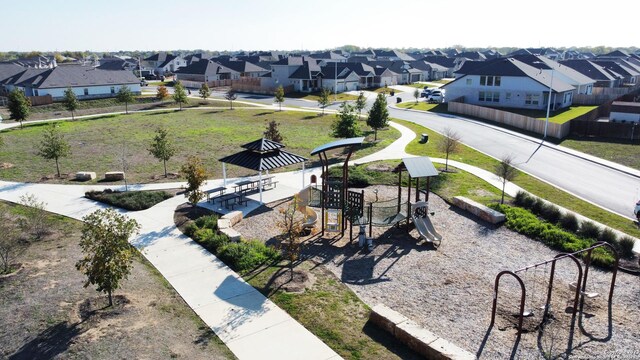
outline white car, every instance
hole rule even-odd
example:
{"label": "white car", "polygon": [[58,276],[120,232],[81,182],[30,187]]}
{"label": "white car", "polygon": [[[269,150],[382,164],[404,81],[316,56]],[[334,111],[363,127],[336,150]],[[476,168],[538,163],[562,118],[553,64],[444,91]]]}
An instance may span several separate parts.
{"label": "white car", "polygon": [[634,212],[639,222],[640,220],[640,199],[636,204],[634,211]]}
{"label": "white car", "polygon": [[439,90],[435,90],[430,93],[430,94],[426,96],[426,101],[432,103],[442,103],[443,101],[444,96],[442,92]]}

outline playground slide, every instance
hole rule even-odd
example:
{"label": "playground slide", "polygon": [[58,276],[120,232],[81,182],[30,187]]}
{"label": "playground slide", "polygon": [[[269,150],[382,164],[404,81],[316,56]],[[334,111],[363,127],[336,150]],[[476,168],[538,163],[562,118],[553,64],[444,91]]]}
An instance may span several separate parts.
{"label": "playground slide", "polygon": [[416,216],[416,209],[421,207],[425,207],[425,210],[428,214],[428,204],[425,202],[419,202],[412,205],[412,212],[411,216],[414,223],[419,234],[427,240],[427,241],[434,242],[434,241],[439,242],[442,240],[442,236],[436,231],[428,215],[424,217]]}

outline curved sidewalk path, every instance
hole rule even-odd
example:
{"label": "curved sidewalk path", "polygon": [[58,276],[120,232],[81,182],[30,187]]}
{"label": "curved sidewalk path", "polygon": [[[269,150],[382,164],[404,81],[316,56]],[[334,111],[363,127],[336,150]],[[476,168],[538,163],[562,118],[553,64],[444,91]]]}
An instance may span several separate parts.
{"label": "curved sidewalk path", "polygon": [[[188,304],[230,349],[240,359],[340,359],[339,355],[285,312],[247,283],[220,260],[178,230],[174,223],[173,217],[175,208],[186,201],[182,196],[176,196],[144,211],[134,212],[121,211],[139,222],[141,226],[140,234],[132,240],[132,244],[153,264]],[[87,214],[107,206],[84,198],[84,192],[114,186],[19,183],[0,181],[0,199],[18,203],[22,195],[29,193],[47,203],[46,210],[80,220]],[[401,132],[401,137],[383,150],[354,161],[359,164],[373,161],[398,159],[414,156],[406,153],[404,149],[417,136],[410,129],[395,123],[390,124]],[[283,199],[293,196],[302,186],[301,171],[274,174],[283,189],[273,193]],[[501,182],[494,174],[476,167],[450,160],[449,164],[483,179],[501,189]],[[130,185],[130,189],[140,190],[163,189],[181,187],[184,183]],[[509,182],[505,191],[513,196],[520,188]],[[212,188],[222,185],[222,180],[209,180],[205,188]],[[320,168],[305,170],[304,175],[319,174]],[[442,164],[442,159],[431,159]],[[227,179],[230,184],[235,179]]]}

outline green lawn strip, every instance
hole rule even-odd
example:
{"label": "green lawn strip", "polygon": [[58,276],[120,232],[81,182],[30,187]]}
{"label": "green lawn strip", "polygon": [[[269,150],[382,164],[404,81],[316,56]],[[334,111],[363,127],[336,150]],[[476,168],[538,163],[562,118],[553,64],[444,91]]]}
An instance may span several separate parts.
{"label": "green lawn strip", "polygon": [[[310,158],[314,166],[318,159],[309,157],[310,151],[317,146],[336,140],[330,136],[331,126],[336,117],[332,115],[319,116],[315,113],[291,111],[275,111],[256,108],[252,109],[220,110],[195,109],[186,111],[176,111],[172,110],[124,115],[109,115],[88,119],[55,122],[71,146],[71,156],[60,160],[61,173],[74,173],[80,171],[95,171],[100,179],[106,171],[122,171],[121,159],[124,147],[129,170],[127,176],[130,183],[143,183],[154,181],[152,177],[163,173],[162,163],[151,156],[147,149],[157,127],[162,126],[167,129],[176,146],[176,155],[167,162],[169,172],[177,172],[190,154],[202,157],[210,178],[222,178],[222,166],[218,159],[242,150],[239,146],[262,137],[268,121],[275,120],[280,123],[280,131],[284,138],[283,143],[287,146],[286,150]],[[14,164],[11,168],[0,170],[0,178],[4,180],[35,182],[40,181],[43,176],[55,174],[55,163],[37,156],[37,149],[47,124],[30,124],[23,129],[14,128],[1,133],[6,146],[0,148],[0,161]],[[373,137],[373,131],[364,131],[367,138],[363,149],[354,154],[356,158],[368,155],[385,147],[399,137],[399,132],[392,128],[378,132],[379,143],[370,142]],[[251,171],[235,166],[227,166],[228,177],[252,175]],[[301,166],[292,166],[282,170],[298,170]],[[361,129],[367,129],[364,122],[359,122]]]}
{"label": "green lawn strip", "polygon": [[395,89],[388,87],[380,87],[378,88],[366,89],[366,90],[371,92],[380,93],[384,92],[388,94],[392,91],[394,91],[395,94],[401,93],[404,91]]}
{"label": "green lawn strip", "polygon": [[[570,106],[570,107],[550,112],[549,121],[555,123],[562,124],[586,113],[596,108],[598,106]],[[546,110],[521,109],[492,107],[492,108],[521,115],[538,119],[546,122]]]}
{"label": "green lawn strip", "polygon": [[302,293],[288,293],[279,290],[275,291],[267,286],[275,273],[286,268],[286,264],[264,268],[244,276],[245,280],[265,295],[345,359],[385,359],[412,358],[417,357],[382,330],[368,323],[370,309],[345,285],[331,273],[327,270],[310,262],[303,262],[295,268],[312,272],[316,279],[314,285]]}
{"label": "green lawn strip", "polygon": [[108,191],[91,191],[86,193],[84,197],[120,208],[133,211],[145,210],[159,203],[172,197],[173,195],[165,191],[133,191],[121,192],[120,191]]}
{"label": "green lawn strip", "polygon": [[454,80],[448,79],[441,79],[439,80],[433,80],[429,82],[441,84],[446,84]]}
{"label": "green lawn strip", "polygon": [[560,145],[582,152],[623,165],[640,170],[640,145],[637,143],[633,143],[616,140],[609,140],[603,141],[593,140],[586,138],[568,138],[562,141]]}
{"label": "green lawn strip", "polygon": [[[303,93],[297,92],[295,93],[290,93],[286,95],[287,98],[300,99],[314,101],[319,101],[319,92],[309,93]],[[334,99],[338,101],[356,100],[359,96],[343,93],[338,93],[334,96],[333,92],[330,97],[330,101],[334,101]]]}
{"label": "green lawn strip", "polygon": [[[635,237],[640,237],[640,231],[633,221],[607,211],[576,197],[545,182],[523,172],[519,171],[514,183],[537,196],[596,221]],[[426,144],[420,144],[418,138],[409,144],[405,150],[409,153],[417,155],[424,155],[443,159],[446,155],[437,149],[437,144],[442,135],[416,124],[399,120],[393,120],[418,133],[427,133],[430,141]],[[466,146],[462,146],[459,152],[450,155],[450,159],[458,161],[493,172],[499,161]]]}
{"label": "green lawn strip", "polygon": [[425,111],[437,113],[449,113],[446,104],[440,103],[429,103],[420,99],[417,104],[415,101],[408,101],[397,105],[398,107],[403,108],[415,110]]}

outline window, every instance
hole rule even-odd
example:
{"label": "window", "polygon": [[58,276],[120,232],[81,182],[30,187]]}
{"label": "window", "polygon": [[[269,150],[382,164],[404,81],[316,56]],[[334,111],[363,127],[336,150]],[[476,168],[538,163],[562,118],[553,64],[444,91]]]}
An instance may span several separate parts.
{"label": "window", "polygon": [[88,88],[84,88],[84,94],[85,96],[89,95],[89,91]]}
{"label": "window", "polygon": [[493,86],[494,78],[493,76],[489,76],[487,77],[486,86]]}
{"label": "window", "polygon": [[540,100],[540,94],[532,94],[529,93],[525,94],[525,104],[528,105],[538,105]]}
{"label": "window", "polygon": [[111,94],[115,94],[115,87],[111,86],[113,87],[110,87],[110,90]]}
{"label": "window", "polygon": [[480,76],[480,85],[483,86],[500,86],[501,84],[501,77],[499,76]]}
{"label": "window", "polygon": [[34,96],[39,96],[39,92],[38,89],[35,89],[34,92]]}
{"label": "window", "polygon": [[572,98],[572,93],[570,92],[566,93],[565,92],[564,98],[564,102],[565,104],[571,102]]}
{"label": "window", "polygon": [[480,93],[479,91],[479,99],[477,100],[481,101],[485,101],[485,92],[481,91]]}
{"label": "window", "polygon": [[500,100],[500,93],[498,92],[493,92],[493,102],[499,102]]}
{"label": "window", "polygon": [[484,102],[499,102],[500,100],[500,93],[498,92],[486,92],[482,91],[480,92],[479,93],[478,100]]}
{"label": "window", "polygon": [[505,98],[507,100],[511,100],[511,93],[509,92],[507,92]]}
{"label": "window", "polygon": [[501,84],[501,78],[500,76],[496,76],[494,82],[494,86],[500,86]]}
{"label": "window", "polygon": [[486,84],[486,76],[481,76],[480,79],[480,84],[481,86],[485,86]]}
{"label": "window", "polygon": [[466,85],[472,85],[472,80],[473,79],[470,78],[466,79]]}

